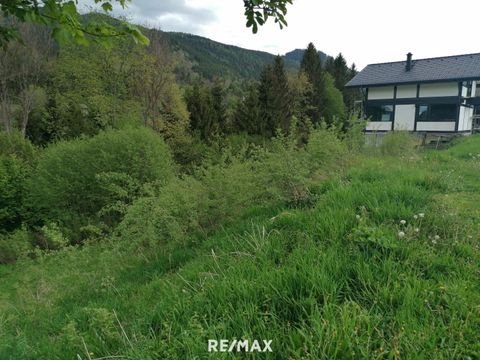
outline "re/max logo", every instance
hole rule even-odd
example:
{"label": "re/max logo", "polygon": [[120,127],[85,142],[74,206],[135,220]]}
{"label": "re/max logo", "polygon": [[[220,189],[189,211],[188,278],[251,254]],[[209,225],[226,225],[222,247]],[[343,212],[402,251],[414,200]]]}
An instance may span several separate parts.
{"label": "re/max logo", "polygon": [[271,346],[273,340],[255,340],[251,342],[248,340],[226,340],[208,340],[208,352],[273,352]]}

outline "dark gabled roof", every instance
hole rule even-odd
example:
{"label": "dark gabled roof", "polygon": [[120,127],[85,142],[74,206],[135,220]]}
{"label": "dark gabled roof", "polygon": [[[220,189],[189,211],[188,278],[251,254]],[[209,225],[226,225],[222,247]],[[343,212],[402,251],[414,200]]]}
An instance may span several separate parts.
{"label": "dark gabled roof", "polygon": [[470,54],[413,60],[411,71],[406,71],[406,61],[374,64],[369,65],[365,68],[346,84],[347,87],[358,87],[401,84],[428,82],[450,81],[471,80],[480,79],[480,53]]}

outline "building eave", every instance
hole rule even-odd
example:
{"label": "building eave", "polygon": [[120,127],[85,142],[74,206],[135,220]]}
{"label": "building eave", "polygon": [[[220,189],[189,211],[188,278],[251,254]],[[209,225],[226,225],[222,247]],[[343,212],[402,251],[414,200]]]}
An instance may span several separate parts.
{"label": "building eave", "polygon": [[480,76],[476,76],[474,77],[468,77],[456,78],[444,79],[430,80],[410,81],[400,82],[378,83],[374,83],[354,85],[349,85],[348,83],[344,86],[347,88],[356,88],[379,87],[387,86],[404,85],[412,85],[428,83],[441,83],[450,82],[469,81],[480,80]]}

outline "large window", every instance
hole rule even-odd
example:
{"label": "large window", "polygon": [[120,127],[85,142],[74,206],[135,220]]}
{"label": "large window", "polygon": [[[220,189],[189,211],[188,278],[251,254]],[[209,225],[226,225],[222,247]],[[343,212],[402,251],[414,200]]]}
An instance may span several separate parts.
{"label": "large window", "polygon": [[374,122],[380,121],[389,122],[393,121],[393,105],[368,105],[366,109],[366,114],[367,118],[371,121],[376,121]]}
{"label": "large window", "polygon": [[454,104],[429,104],[427,105],[419,105],[417,108],[417,121],[430,121],[434,122],[439,121],[456,121],[458,114],[458,105]]}

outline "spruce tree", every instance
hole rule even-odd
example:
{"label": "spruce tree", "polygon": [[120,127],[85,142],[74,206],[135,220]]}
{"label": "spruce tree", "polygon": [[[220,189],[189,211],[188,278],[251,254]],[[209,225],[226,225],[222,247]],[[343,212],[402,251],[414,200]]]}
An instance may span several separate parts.
{"label": "spruce tree", "polygon": [[215,119],[215,112],[213,102],[212,95],[208,87],[196,84],[187,94],[186,98],[187,102],[187,107],[190,114],[190,126],[193,131],[199,133],[202,139],[206,140],[212,136],[215,131],[213,120]]}
{"label": "spruce tree", "polygon": [[270,137],[274,135],[277,129],[281,129],[285,134],[289,130],[292,107],[290,103],[288,80],[284,66],[283,59],[278,55],[274,61],[273,65],[267,65],[263,70],[260,77],[259,90],[259,100],[261,117],[260,124],[260,133],[265,136]]}
{"label": "spruce tree", "polygon": [[332,74],[334,78],[335,82],[335,86],[343,93],[345,86],[349,79],[349,69],[347,65],[347,63],[345,59],[341,53],[339,53],[337,57],[334,59],[333,64],[333,72]]}
{"label": "spruce tree", "polygon": [[259,134],[265,136],[272,136],[273,132],[270,126],[273,123],[274,109],[275,104],[273,92],[272,90],[274,85],[274,74],[273,67],[268,63],[263,69],[260,75],[260,80],[258,88],[260,111],[260,117],[258,127]]}
{"label": "spruce tree", "polygon": [[214,85],[211,90],[212,112],[214,116],[212,120],[213,131],[219,133],[225,133],[227,125],[226,122],[227,117],[226,113],[225,96],[225,91],[221,82],[217,81]]}
{"label": "spruce tree", "polygon": [[301,63],[300,71],[304,73],[312,86],[311,90],[307,97],[307,104],[308,110],[307,114],[314,124],[318,124],[321,120],[325,113],[325,87],[322,66],[320,57],[314,45],[311,42],[304,53]]}
{"label": "spruce tree", "polygon": [[273,122],[270,124],[271,128],[274,132],[279,128],[286,134],[289,130],[292,111],[292,106],[290,97],[288,80],[282,57],[277,56],[274,61],[273,69],[274,77],[273,91],[274,107]]}
{"label": "spruce tree", "polygon": [[257,84],[250,84],[247,90],[247,94],[239,105],[236,110],[235,117],[235,126],[236,130],[242,131],[252,135],[255,134],[261,134],[260,123],[261,125],[261,114],[259,101],[258,86]]}

